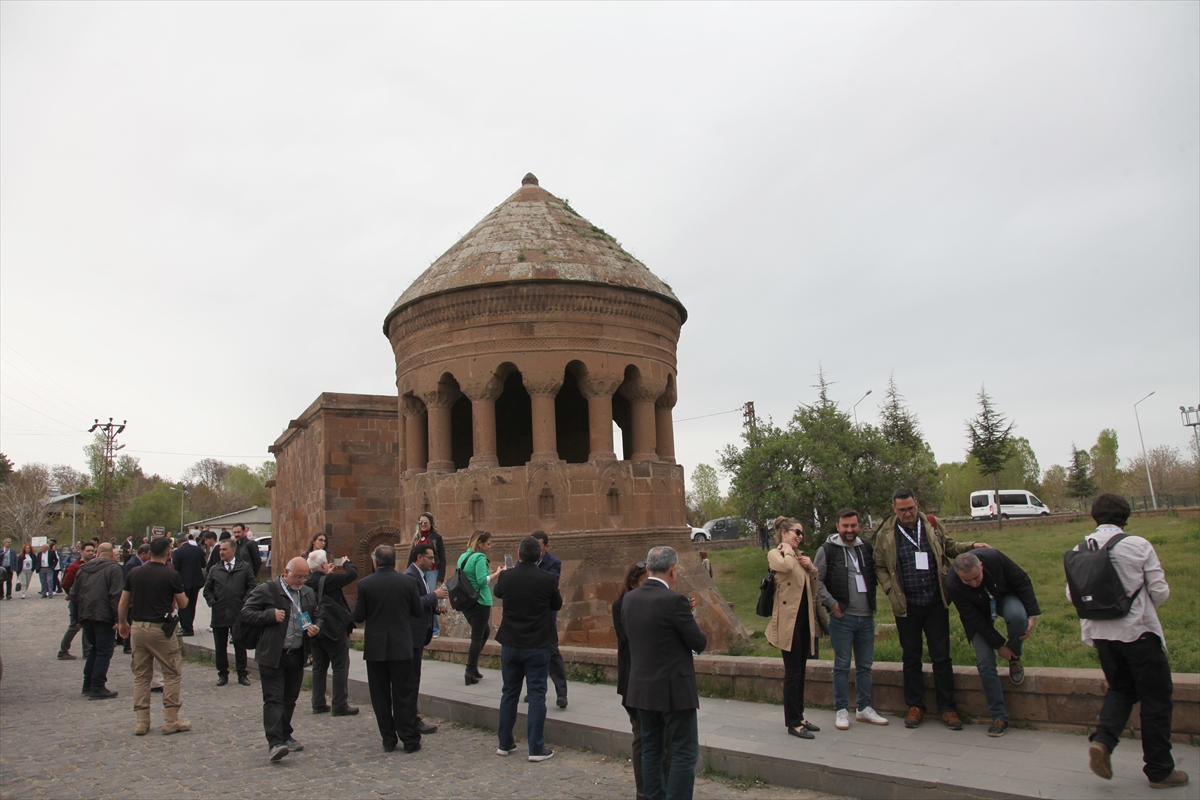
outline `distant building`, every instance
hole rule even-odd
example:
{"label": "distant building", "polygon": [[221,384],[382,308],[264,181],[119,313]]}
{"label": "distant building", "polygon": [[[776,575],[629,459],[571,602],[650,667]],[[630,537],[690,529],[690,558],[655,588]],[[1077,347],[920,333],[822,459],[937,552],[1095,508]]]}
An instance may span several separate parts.
{"label": "distant building", "polygon": [[249,528],[252,535],[256,537],[272,535],[272,513],[270,507],[256,506],[207,519],[186,523],[185,532],[198,535],[201,528],[206,525],[218,532],[223,528],[232,528],[233,524],[242,523]]}

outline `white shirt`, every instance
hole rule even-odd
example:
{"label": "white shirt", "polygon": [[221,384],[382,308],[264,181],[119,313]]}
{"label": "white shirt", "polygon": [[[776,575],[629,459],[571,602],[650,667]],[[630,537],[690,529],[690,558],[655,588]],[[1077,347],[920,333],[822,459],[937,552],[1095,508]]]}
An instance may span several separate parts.
{"label": "white shirt", "polygon": [[645,579],[648,581],[652,580],[656,581],[660,583],[665,587],[670,588],[669,584],[664,580],[660,578],[652,576],[649,576]]}
{"label": "white shirt", "polygon": [[[1083,643],[1095,647],[1094,640],[1134,642],[1147,632],[1157,634],[1166,649],[1165,637],[1155,609],[1168,599],[1170,592],[1161,563],[1152,545],[1144,538],[1131,535],[1114,545],[1109,555],[1127,594],[1142,588],[1125,617],[1109,620],[1080,620]],[[1086,538],[1095,541],[1100,548],[1104,547],[1112,536],[1123,533],[1120,527],[1113,525],[1102,525]],[[1066,593],[1069,600],[1071,591],[1068,586]]]}

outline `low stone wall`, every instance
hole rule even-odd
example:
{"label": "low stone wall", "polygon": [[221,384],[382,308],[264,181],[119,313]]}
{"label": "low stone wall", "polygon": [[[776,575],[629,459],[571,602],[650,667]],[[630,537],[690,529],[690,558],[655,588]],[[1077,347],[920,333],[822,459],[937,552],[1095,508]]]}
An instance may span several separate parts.
{"label": "low stone wall", "polygon": [[[1003,528],[1037,526],[1069,523],[1079,521],[1091,522],[1090,516],[1083,512],[1071,512],[1069,513],[1058,513],[1040,517],[1024,518],[1014,518],[1003,521]],[[1200,519],[1200,508],[1196,507],[1133,511],[1131,518],[1175,515],[1181,518]],[[943,524],[946,531],[950,533],[996,530],[996,520],[974,522],[958,521],[944,521]]]}
{"label": "low stone wall", "polygon": [[[1035,667],[1027,667],[1025,681],[1017,687],[1002,679],[1011,722],[1041,729],[1085,733],[1095,725],[1107,689],[1101,670]],[[694,662],[701,693],[707,696],[777,703],[782,703],[783,667],[781,658],[718,656],[699,655]],[[1200,745],[1200,673],[1177,673],[1173,675],[1174,686],[1173,738],[1178,742]],[[593,681],[616,682],[617,650],[570,647],[560,648],[569,672],[582,673]],[[874,708],[882,713],[903,714],[907,709],[903,699],[902,665],[898,663],[876,663],[872,672]],[[976,669],[972,667],[954,667],[956,700],[960,714],[984,721],[989,715]],[[833,707],[832,660],[810,660],[807,667],[805,701],[811,705]],[[425,654],[443,661],[465,663],[470,641],[443,637],[432,641]],[[925,674],[927,708],[936,708],[932,675],[927,666]],[[498,668],[499,643],[488,641],[482,656]],[[1133,736],[1140,726],[1140,709],[1136,707],[1129,721]],[[850,674],[850,698],[854,699],[854,674]]]}
{"label": "low stone wall", "polygon": [[734,540],[723,540],[703,542],[693,542],[693,550],[697,552],[702,550],[707,551],[725,551],[760,546],[757,538],[743,538]]}

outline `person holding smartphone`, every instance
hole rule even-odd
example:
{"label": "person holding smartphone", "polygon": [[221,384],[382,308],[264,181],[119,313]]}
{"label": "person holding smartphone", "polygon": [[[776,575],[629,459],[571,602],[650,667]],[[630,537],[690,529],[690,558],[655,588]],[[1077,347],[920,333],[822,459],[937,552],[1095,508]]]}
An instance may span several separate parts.
{"label": "person holding smartphone", "polygon": [[477,602],[463,612],[471,628],[471,639],[465,673],[465,685],[472,685],[479,682],[483,677],[476,666],[483,647],[490,635],[490,619],[493,603],[491,586],[504,568],[499,567],[489,573],[488,555],[492,547],[492,533],[485,531],[474,531],[468,542],[468,550],[459,557],[457,564],[478,596]]}

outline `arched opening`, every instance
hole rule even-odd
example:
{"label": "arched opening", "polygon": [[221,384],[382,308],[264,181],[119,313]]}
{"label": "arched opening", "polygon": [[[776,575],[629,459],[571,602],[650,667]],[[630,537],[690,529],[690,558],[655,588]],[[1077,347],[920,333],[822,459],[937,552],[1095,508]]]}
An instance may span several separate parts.
{"label": "arched opening", "polygon": [[546,520],[554,518],[555,514],[555,508],[554,495],[548,484],[545,484],[539,496],[539,518]]}
{"label": "arched opening", "polygon": [[470,516],[472,523],[477,525],[482,523],[484,519],[484,505],[482,497],[477,492],[473,492],[470,504]]}
{"label": "arched opening", "polygon": [[[633,425],[631,404],[618,387],[617,391],[612,397],[613,422],[620,429],[621,447],[621,460],[631,460],[633,449]],[[635,381],[641,376],[636,367],[631,365],[626,368],[623,385],[625,381]]]}
{"label": "arched opening", "polygon": [[451,413],[451,456],[455,466],[455,470],[461,470],[467,468],[474,453],[473,432],[472,403],[468,397],[461,395],[452,406]]}
{"label": "arched opening", "polygon": [[590,453],[589,412],[587,400],[583,397],[578,384],[578,374],[583,374],[587,371],[579,361],[573,361],[565,368],[563,384],[555,399],[556,441],[559,458],[569,463],[586,463]]}
{"label": "arched opening", "polygon": [[522,466],[530,461],[533,451],[532,410],[530,397],[524,386],[520,372],[509,363],[497,370],[498,376],[506,366],[511,369],[504,381],[504,388],[496,403],[497,457],[500,467]]}

